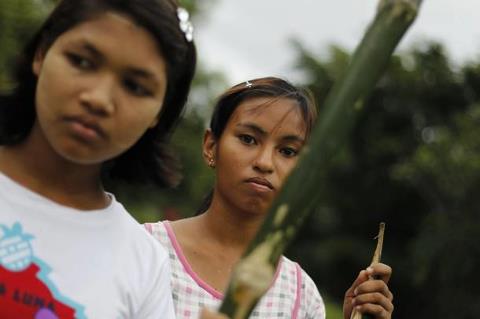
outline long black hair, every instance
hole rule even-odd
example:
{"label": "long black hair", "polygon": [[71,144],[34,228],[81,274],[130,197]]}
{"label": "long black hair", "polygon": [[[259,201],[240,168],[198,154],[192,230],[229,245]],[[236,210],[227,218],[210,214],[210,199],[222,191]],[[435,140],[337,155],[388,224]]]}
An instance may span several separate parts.
{"label": "long black hair", "polygon": [[179,180],[178,165],[168,146],[171,134],[185,106],[196,65],[196,51],[194,43],[187,40],[184,33],[180,30],[177,12],[178,7],[174,0],[62,0],[56,7],[18,57],[15,71],[13,75],[16,85],[12,92],[0,94],[0,145],[16,145],[25,140],[30,133],[36,117],[35,104],[35,94],[37,79],[32,70],[32,63],[36,54],[46,52],[60,35],[79,24],[92,19],[108,11],[114,12],[127,16],[151,33],[156,40],[167,65],[167,88],[164,102],[159,117],[158,124],[143,135],[137,143],[124,153],[104,164],[103,173],[113,179],[118,179],[128,182],[151,182],[160,186],[171,186]]}

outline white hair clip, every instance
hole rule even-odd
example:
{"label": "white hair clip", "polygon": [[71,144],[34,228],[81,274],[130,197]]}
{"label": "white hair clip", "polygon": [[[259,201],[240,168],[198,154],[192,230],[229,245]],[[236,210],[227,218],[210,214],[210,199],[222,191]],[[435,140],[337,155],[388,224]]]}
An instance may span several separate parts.
{"label": "white hair clip", "polygon": [[245,86],[248,88],[250,88],[254,85],[252,83],[247,80],[245,84]]}
{"label": "white hair clip", "polygon": [[188,12],[185,8],[179,7],[177,9],[177,16],[179,20],[179,25],[181,30],[185,35],[185,37],[188,42],[192,42],[193,40],[193,31],[194,29],[192,24],[189,19],[190,16]]}

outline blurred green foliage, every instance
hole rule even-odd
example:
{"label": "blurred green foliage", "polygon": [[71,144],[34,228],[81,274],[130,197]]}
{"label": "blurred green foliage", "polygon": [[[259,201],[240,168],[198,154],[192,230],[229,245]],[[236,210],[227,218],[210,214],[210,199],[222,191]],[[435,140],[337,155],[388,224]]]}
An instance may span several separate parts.
{"label": "blurred green foliage", "polygon": [[[373,240],[380,220],[387,223],[383,260],[395,269],[390,287],[395,293],[395,318],[474,318],[479,311],[478,294],[474,289],[475,270],[480,267],[480,246],[474,242],[480,234],[480,198],[477,194],[480,184],[480,63],[467,63],[462,66],[453,66],[440,43],[426,43],[394,57],[387,72],[372,93],[362,104],[368,110],[362,113],[349,140],[330,167],[321,206],[317,207],[288,253],[300,261],[318,284],[321,291],[326,291],[340,301],[358,270],[369,265],[375,244]],[[349,54],[338,47],[333,47],[329,57],[322,59],[296,42],[298,53],[298,68],[304,72],[307,85],[318,99],[322,117],[322,103],[333,82],[341,75],[349,60]]]}
{"label": "blurred green foliage", "polygon": [[11,71],[11,68],[14,64],[14,59],[16,55],[21,49],[24,43],[28,40],[32,33],[41,22],[44,16],[48,11],[51,6],[51,1],[45,0],[39,0],[35,1],[29,0],[1,0],[0,3],[0,89],[5,88],[11,85],[8,75]]}
{"label": "blurred green foliage", "polygon": [[326,317],[329,319],[343,319],[344,317],[342,308],[337,304],[328,300],[324,300],[325,304],[326,312]]}
{"label": "blurred green foliage", "polygon": [[[480,198],[477,194],[480,186],[480,61],[454,65],[440,44],[426,43],[394,57],[387,72],[374,91],[362,104],[369,109],[363,112],[349,139],[334,161],[326,177],[326,191],[322,193],[322,205],[316,208],[287,254],[301,263],[318,285],[321,292],[340,305],[344,293],[360,269],[368,265],[375,245],[374,239],[380,220],[387,223],[383,260],[395,269],[390,286],[395,294],[395,318],[475,318],[480,311],[475,283],[476,270],[480,268],[480,248],[475,238],[480,237]],[[200,65],[194,83],[186,115],[173,136],[173,141],[183,164],[185,180],[174,190],[159,190],[146,186],[139,188],[118,184],[115,192],[139,221],[154,221],[164,218],[172,219],[192,215],[212,185],[213,173],[205,164],[201,156],[202,137],[215,96],[227,86],[221,73],[203,70],[200,56]],[[8,75],[16,54],[49,8],[52,0],[0,0],[0,88],[9,85]],[[298,67],[305,75],[305,84],[316,96],[322,117],[322,103],[333,82],[341,76],[351,56],[344,49],[333,46],[328,57],[321,58],[297,42]],[[180,1],[195,14],[194,19],[201,20],[215,0],[205,2]],[[341,309],[327,302],[329,319],[342,318]]]}

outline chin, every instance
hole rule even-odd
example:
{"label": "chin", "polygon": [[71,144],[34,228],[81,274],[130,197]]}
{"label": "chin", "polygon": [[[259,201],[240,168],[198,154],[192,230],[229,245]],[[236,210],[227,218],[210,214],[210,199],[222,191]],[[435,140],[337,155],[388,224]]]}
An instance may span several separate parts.
{"label": "chin", "polygon": [[67,161],[73,164],[84,165],[99,165],[108,160],[110,158],[102,154],[93,154],[87,150],[85,150],[79,147],[74,148],[69,148],[57,149],[56,151],[59,156],[63,158]]}
{"label": "chin", "polygon": [[270,203],[267,203],[264,199],[258,198],[253,198],[242,205],[245,211],[246,211],[250,214],[255,215],[266,215],[268,211],[268,208]]}

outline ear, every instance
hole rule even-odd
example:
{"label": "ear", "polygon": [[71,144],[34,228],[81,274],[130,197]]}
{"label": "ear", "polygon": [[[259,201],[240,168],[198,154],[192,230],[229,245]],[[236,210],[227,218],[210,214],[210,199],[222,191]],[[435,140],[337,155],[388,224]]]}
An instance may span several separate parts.
{"label": "ear", "polygon": [[34,58],[32,62],[32,70],[34,74],[38,77],[40,73],[42,68],[45,55],[41,50],[37,49]]}
{"label": "ear", "polygon": [[211,162],[216,160],[216,148],[217,142],[211,130],[207,129],[204,134],[202,152],[205,163],[209,166],[211,166]]}

